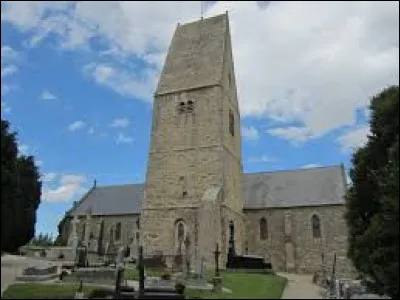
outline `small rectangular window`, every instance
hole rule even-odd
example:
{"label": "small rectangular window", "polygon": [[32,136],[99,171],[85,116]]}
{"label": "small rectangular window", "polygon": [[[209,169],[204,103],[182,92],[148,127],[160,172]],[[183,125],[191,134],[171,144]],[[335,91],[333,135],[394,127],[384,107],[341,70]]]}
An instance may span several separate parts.
{"label": "small rectangular window", "polygon": [[233,111],[229,111],[229,130],[232,136],[234,136],[234,116],[232,112]]}

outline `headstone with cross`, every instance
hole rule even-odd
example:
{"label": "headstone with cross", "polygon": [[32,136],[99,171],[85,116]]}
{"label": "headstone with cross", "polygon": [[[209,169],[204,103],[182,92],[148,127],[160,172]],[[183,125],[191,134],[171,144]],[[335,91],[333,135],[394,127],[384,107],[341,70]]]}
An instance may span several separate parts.
{"label": "headstone with cross", "polygon": [[216,247],[216,248],[214,252],[215,264],[215,275],[213,279],[213,291],[219,293],[222,291],[222,279],[220,275],[219,264],[219,256],[221,252],[220,250],[219,252],[219,246],[217,242]]}
{"label": "headstone with cross", "polygon": [[143,298],[144,294],[144,284],[145,278],[144,273],[143,254],[143,246],[139,246],[138,264],[139,278],[139,299]]}

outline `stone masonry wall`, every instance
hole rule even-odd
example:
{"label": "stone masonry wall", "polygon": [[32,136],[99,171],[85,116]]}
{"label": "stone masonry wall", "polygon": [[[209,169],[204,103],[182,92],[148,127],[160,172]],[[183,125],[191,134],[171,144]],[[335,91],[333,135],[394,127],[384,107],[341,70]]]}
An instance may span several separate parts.
{"label": "stone masonry wall", "polygon": [[[214,186],[222,186],[222,166],[221,155],[222,147],[219,136],[218,116],[220,89],[216,87],[157,97],[154,108],[157,112],[153,116],[153,126],[147,176],[146,196],[145,207],[182,206],[197,203],[207,188]],[[193,101],[193,113],[178,113],[178,107],[183,100],[186,104],[189,100]],[[185,190],[185,196],[182,195]]]}
{"label": "stone masonry wall", "polygon": [[147,254],[153,254],[160,250],[165,255],[177,255],[177,240],[176,236],[177,222],[181,220],[184,224],[185,230],[185,235],[189,235],[192,245],[194,245],[196,238],[195,234],[196,230],[196,207],[188,207],[186,208],[175,208],[153,209],[143,209],[141,215],[141,224],[143,229],[142,234],[142,240],[144,248],[144,252]]}
{"label": "stone masonry wall", "polygon": [[[114,238],[115,245],[119,246],[123,246],[130,245],[132,241],[136,241],[136,234],[139,233],[139,229],[137,227],[137,220],[140,216],[137,214],[130,215],[118,215],[96,216],[92,216],[90,221],[90,225],[88,226],[86,221],[86,217],[84,216],[79,217],[80,222],[78,226],[78,235],[81,240],[84,236],[83,231],[90,231],[86,236],[90,236],[90,232],[92,235],[94,240],[98,241],[100,234],[100,225],[103,220],[104,223],[103,246],[105,246],[106,242],[110,240],[110,228],[115,227],[118,222],[122,223],[121,224],[121,237],[118,241]],[[68,236],[71,232],[65,232]],[[72,226],[68,226],[70,230]],[[68,240],[68,237],[65,239]]]}
{"label": "stone masonry wall", "polygon": [[[207,201],[202,203],[198,210],[199,237],[198,250],[198,254],[196,264],[200,263],[201,259],[204,258],[205,265],[204,266],[209,269],[214,269],[215,266],[214,261],[214,256],[213,252],[215,249],[217,242],[221,250],[221,220],[219,204],[213,201]],[[224,263],[220,259],[220,268],[222,268]]]}
{"label": "stone masonry wall", "polygon": [[[286,271],[286,263],[285,239],[292,241],[295,250],[294,253],[295,271],[301,273],[312,273],[320,270],[322,262],[322,253],[324,256],[326,265],[331,269],[334,252],[337,256],[337,263],[336,270],[338,275],[343,277],[354,276],[354,270],[350,262],[346,257],[347,247],[347,230],[344,215],[345,210],[344,206],[322,206],[318,207],[309,207],[277,209],[266,209],[244,210],[247,217],[247,238],[249,253],[258,254],[270,259],[274,269],[277,271]],[[321,239],[315,239],[312,234],[311,219],[313,214],[319,215],[321,222]],[[268,237],[265,241],[260,239],[260,229],[259,222],[262,217],[266,218],[268,226]],[[291,224],[292,224],[290,237],[285,236],[285,214],[291,215]]]}

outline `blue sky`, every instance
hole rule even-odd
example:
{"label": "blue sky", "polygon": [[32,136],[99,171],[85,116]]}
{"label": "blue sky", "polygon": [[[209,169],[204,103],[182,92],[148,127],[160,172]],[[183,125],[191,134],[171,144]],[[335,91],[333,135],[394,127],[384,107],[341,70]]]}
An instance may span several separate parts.
{"label": "blue sky", "polygon": [[[1,116],[10,121],[13,129],[17,131],[21,153],[34,155],[40,167],[43,181],[42,201],[38,213],[37,231],[55,234],[57,224],[65,211],[92,185],[95,177],[99,185],[144,182],[147,164],[152,110],[152,96],[174,28],[178,22],[184,23],[199,19],[200,2],[110,2],[106,3],[86,2],[18,2],[2,1],[1,24]],[[255,172],[329,165],[344,163],[348,168],[352,149],[364,144],[368,131],[368,103],[370,98],[385,87],[398,82],[399,45],[398,2],[338,3],[311,3],[273,2],[268,4],[253,2],[207,2],[205,17],[229,11],[237,82],[242,120],[242,158],[245,172]]]}

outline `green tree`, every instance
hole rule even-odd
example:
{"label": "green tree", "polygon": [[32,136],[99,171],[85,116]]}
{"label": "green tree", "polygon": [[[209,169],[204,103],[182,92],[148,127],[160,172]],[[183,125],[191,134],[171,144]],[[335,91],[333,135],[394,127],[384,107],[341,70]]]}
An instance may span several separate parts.
{"label": "green tree", "polygon": [[53,239],[49,234],[45,234],[39,233],[38,235],[33,238],[30,242],[31,245],[45,247],[54,245]]}
{"label": "green tree", "polygon": [[10,131],[9,121],[1,120],[1,251],[15,252],[21,246],[26,244],[34,237],[36,218],[36,211],[40,203],[41,189],[40,175],[32,156],[27,156],[19,155],[16,139],[16,134]]}
{"label": "green tree", "polygon": [[393,86],[386,89],[372,99],[370,107],[371,111],[371,132],[365,146],[358,149],[353,155],[350,173],[352,184],[347,191],[346,200],[347,210],[346,217],[349,230],[349,246],[348,255],[361,275],[375,292],[388,295],[394,298],[399,296],[399,159],[399,86]]}

